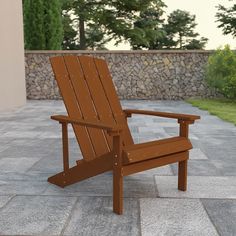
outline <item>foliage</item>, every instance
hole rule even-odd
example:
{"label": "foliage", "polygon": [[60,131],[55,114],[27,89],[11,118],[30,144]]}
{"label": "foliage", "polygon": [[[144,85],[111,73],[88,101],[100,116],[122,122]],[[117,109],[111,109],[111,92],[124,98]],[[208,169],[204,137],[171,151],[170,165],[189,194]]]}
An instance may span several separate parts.
{"label": "foliage", "polygon": [[61,45],[63,36],[63,29],[61,11],[61,4],[60,0],[52,1],[45,0],[44,3],[44,24],[45,40],[46,44],[45,49],[55,50],[60,49],[61,49]]}
{"label": "foliage", "polygon": [[23,0],[24,24],[25,46],[25,49],[34,50],[54,50],[61,49],[61,45],[63,34],[62,22],[61,11],[61,2],[57,1],[37,0],[38,1],[30,0]]}
{"label": "foliage", "polygon": [[181,49],[203,49],[208,39],[203,37],[199,39],[196,38],[200,35],[194,31],[195,28],[197,24],[196,25],[195,19],[195,15],[191,15],[189,12],[181,10],[174,10],[168,17],[167,23],[164,28],[167,33],[167,47],[173,47]]}
{"label": "foliage", "polygon": [[218,49],[214,54],[209,57],[208,64],[206,70],[206,77],[207,81],[211,87],[213,87],[219,90],[225,97],[232,98],[236,98],[236,56],[235,52],[231,51],[229,46],[227,44],[222,51],[222,49]]}
{"label": "foliage", "polygon": [[235,4],[231,7],[227,8],[221,5],[219,5],[217,6],[218,10],[217,14],[216,12],[217,22],[221,23],[218,26],[218,28],[222,28],[224,35],[231,34],[235,37],[236,37],[236,4]]}
{"label": "foliage", "polygon": [[199,39],[196,38],[200,35],[194,31],[196,26],[195,17],[188,12],[180,10],[175,10],[168,16],[167,23],[164,23],[164,19],[162,18],[164,11],[165,4],[161,1],[156,8],[150,8],[140,13],[138,20],[134,24],[134,29],[139,30],[140,32],[138,37],[134,35],[136,37],[131,38],[130,42],[133,48],[136,49],[148,48],[149,49],[168,49],[172,48],[185,49],[200,49],[204,48],[208,40],[207,38],[202,37]]}
{"label": "foliage", "polygon": [[130,35],[129,39],[130,43],[134,50],[135,49],[140,49],[144,48],[155,49],[156,47],[156,43],[164,37],[165,33],[162,28],[162,24],[164,23],[164,18],[162,18],[164,12],[163,8],[167,6],[161,1],[160,1],[154,5],[156,6],[151,6],[140,13],[138,18],[134,23],[134,28],[133,32],[136,32],[132,35]]}
{"label": "foliage", "polygon": [[186,46],[185,44],[185,49],[191,50],[196,49],[198,49],[199,50],[204,48],[208,40],[207,38],[203,37],[202,36],[199,40],[195,39],[193,39],[190,41],[189,42]]}
{"label": "foliage", "polygon": [[202,37],[199,39],[195,38],[200,35],[193,31],[196,25],[195,21],[195,17],[184,11],[178,10],[171,13],[166,24],[163,17],[165,5],[162,0],[115,0],[111,1],[107,0],[56,0],[54,1],[40,0],[35,1],[31,0],[23,0],[24,6],[25,49],[33,49],[65,49],[105,49],[106,43],[112,40],[115,41],[115,45],[125,40],[130,42],[133,49],[160,49],[169,48],[192,49],[203,49],[208,39]]}
{"label": "foliage", "polygon": [[66,1],[64,0],[63,9],[68,12],[72,11],[75,16],[73,20],[73,25],[79,33],[79,49],[90,49],[103,48],[105,44],[111,40],[115,40],[116,44],[117,44],[125,40],[135,39],[137,41],[143,40],[142,36],[145,32],[134,27],[133,24],[137,18],[139,12],[144,10],[151,6],[154,7],[159,4],[160,0],[115,0],[111,1],[107,0],[99,0],[95,1],[89,0],[70,0]]}
{"label": "foliage", "polygon": [[24,22],[24,33],[25,45],[25,49],[33,49],[35,50],[44,49],[46,44],[45,42],[44,25],[44,18],[43,20],[44,9],[43,0],[34,1],[28,0],[24,0],[23,2]]}
{"label": "foliage", "polygon": [[193,99],[186,101],[192,104],[192,105],[200,108],[201,109],[209,111],[210,114],[215,115],[222,119],[233,123],[236,125],[236,101],[225,99],[202,99],[192,100]]}
{"label": "foliage", "polygon": [[70,12],[64,11],[63,10],[62,18],[63,26],[64,38],[63,36],[62,49],[65,50],[78,50],[79,48],[77,33],[73,26],[73,20],[71,19]]}

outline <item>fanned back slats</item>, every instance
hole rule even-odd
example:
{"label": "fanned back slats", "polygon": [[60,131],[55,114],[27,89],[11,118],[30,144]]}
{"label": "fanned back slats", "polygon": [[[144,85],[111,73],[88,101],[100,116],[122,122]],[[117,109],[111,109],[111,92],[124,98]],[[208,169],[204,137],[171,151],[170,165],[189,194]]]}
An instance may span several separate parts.
{"label": "fanned back slats", "polygon": [[122,110],[122,108],[118,97],[110,74],[109,69],[105,60],[94,58],[94,59],[99,76],[102,85],[111,109],[115,120],[116,122],[124,127],[123,132],[123,136],[122,136],[125,146],[130,145],[134,143],[128,126],[127,121]]}
{"label": "fanned back slats", "polygon": [[[94,62],[92,57],[84,56],[83,56],[78,57],[78,58],[81,64],[82,69],[84,73],[84,77],[87,83],[89,90],[90,90],[91,98],[94,104],[94,106],[97,112],[99,120],[100,120],[104,123],[111,125],[115,125],[115,122],[110,108],[102,86],[98,76]],[[112,145],[112,141],[110,136],[106,134],[106,138],[110,146]]]}
{"label": "fanned back slats", "polygon": [[[74,90],[77,100],[79,106],[83,117],[83,119],[91,121],[98,121],[98,114],[97,114],[92,100],[90,94],[90,92],[87,86],[81,66],[78,60],[78,57],[72,56],[66,56],[68,57],[64,57],[65,63],[67,67]],[[99,156],[105,153],[109,152],[109,151],[104,135],[104,131],[100,129],[90,128],[88,128],[88,133],[92,142],[96,156]]]}
{"label": "fanned back slats", "polygon": [[[124,146],[133,144],[133,140],[130,133],[125,116],[119,101],[105,60],[92,58],[87,56],[66,56],[51,58],[52,67],[68,113],[71,118],[80,118],[91,121],[101,121],[104,123],[111,125],[120,124],[123,128],[123,142]],[[90,160],[102,155],[112,150],[112,139],[105,131],[98,129],[81,127],[76,125],[73,125],[76,137],[85,160]]]}
{"label": "fanned back slats", "polygon": [[[78,118],[82,118],[82,116],[72,84],[66,67],[64,61],[63,57],[55,57],[50,59],[55,76],[56,79],[65,105],[69,116],[74,119]],[[84,158],[87,160],[92,159],[96,157],[90,137],[89,137],[87,129],[84,127],[76,125],[73,125],[73,128],[82,153]]]}

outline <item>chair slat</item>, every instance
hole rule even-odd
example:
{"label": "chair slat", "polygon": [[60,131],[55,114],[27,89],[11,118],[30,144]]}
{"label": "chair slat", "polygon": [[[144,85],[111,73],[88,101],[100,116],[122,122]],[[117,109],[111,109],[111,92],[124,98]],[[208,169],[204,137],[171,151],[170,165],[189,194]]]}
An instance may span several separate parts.
{"label": "chair slat", "polygon": [[[55,57],[50,59],[57,83],[61,93],[68,113],[71,118],[82,118],[82,115],[80,110],[78,106],[77,99],[69,77],[68,73],[63,57]],[[81,126],[75,125],[73,125],[73,128],[82,153],[85,160],[89,160],[95,158],[95,154],[93,146],[90,138],[88,134],[87,128]]]}
{"label": "chair slat", "polygon": [[[90,95],[90,93],[86,83],[82,69],[77,56],[64,56],[65,63],[67,67],[77,100],[79,106],[83,117],[86,121],[86,119],[93,121],[98,121],[98,115],[96,111]],[[99,129],[92,128],[88,128],[88,132],[93,145],[96,156],[100,156],[110,151],[105,137],[104,131]]]}
{"label": "chair slat", "polygon": [[[93,103],[99,118],[102,122],[112,125],[115,125],[116,123],[113,116],[109,103],[104,92],[104,90],[100,81],[93,58],[92,57],[84,56],[79,56],[78,58],[80,62],[84,75],[86,81],[90,92]],[[110,136],[106,134],[106,138],[110,147],[112,147],[112,140]]]}
{"label": "chair slat", "polygon": [[116,120],[116,122],[124,127],[123,132],[123,138],[122,136],[125,146],[130,145],[134,143],[128,126],[127,121],[122,110],[122,108],[113,83],[112,80],[106,61],[102,59],[94,58],[94,60],[97,70],[99,77],[111,109],[115,120]]}
{"label": "chair slat", "polygon": [[140,145],[135,145],[131,146],[131,148],[128,147],[124,149],[124,153],[123,160],[124,158],[124,163],[130,163],[142,161],[153,158],[155,158],[168,155],[175,153],[183,152],[191,149],[192,147],[191,143],[190,142],[187,138],[180,137],[178,138],[170,138],[153,142]]}

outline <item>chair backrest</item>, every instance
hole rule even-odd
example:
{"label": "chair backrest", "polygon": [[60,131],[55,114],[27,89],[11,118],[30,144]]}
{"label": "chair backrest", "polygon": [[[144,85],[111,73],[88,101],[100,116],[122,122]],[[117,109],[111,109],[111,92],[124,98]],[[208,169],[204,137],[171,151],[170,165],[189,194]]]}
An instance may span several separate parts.
{"label": "chair backrest", "polygon": [[[66,108],[69,116],[72,118],[80,118],[91,121],[101,121],[108,124],[120,124],[123,128],[122,137],[124,146],[133,144],[133,140],[128,127],[127,122],[113,84],[108,67],[105,60],[86,56],[60,56],[51,58],[50,59],[56,80],[58,85]],[[89,128],[76,125],[72,125],[82,153],[85,160],[90,160],[102,155],[112,150],[112,140],[110,136],[102,130],[93,128]]]}

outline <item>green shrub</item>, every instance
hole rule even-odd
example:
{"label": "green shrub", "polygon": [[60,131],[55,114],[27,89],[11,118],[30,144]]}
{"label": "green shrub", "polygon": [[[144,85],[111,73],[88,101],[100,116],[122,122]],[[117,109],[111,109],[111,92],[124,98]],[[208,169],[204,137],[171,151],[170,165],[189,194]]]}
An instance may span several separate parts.
{"label": "green shrub", "polygon": [[214,88],[218,89],[218,91],[222,93],[225,97],[230,98],[236,98],[236,53],[231,50],[228,44],[222,49],[217,49],[215,53],[209,57],[207,66],[206,71],[206,78],[209,85]]}

